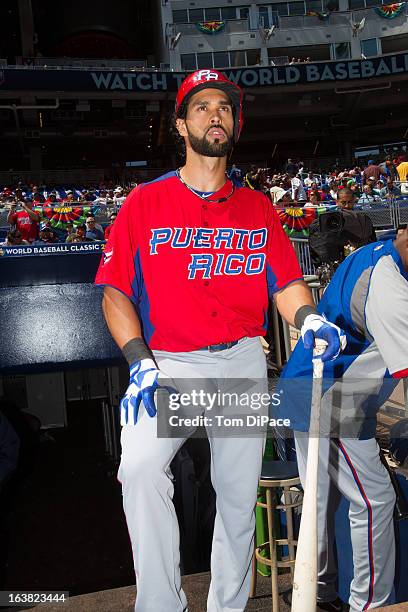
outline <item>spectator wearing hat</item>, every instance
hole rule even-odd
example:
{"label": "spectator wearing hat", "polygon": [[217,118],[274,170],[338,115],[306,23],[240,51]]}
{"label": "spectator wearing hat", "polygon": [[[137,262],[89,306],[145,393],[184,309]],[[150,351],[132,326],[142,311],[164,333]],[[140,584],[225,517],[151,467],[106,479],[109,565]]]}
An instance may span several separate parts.
{"label": "spectator wearing hat", "polygon": [[38,236],[38,228],[40,220],[40,215],[33,210],[33,203],[27,196],[21,204],[21,210],[17,210],[17,204],[12,202],[7,218],[8,223],[20,231],[23,239],[29,242],[32,242],[36,240]]}
{"label": "spectator wearing hat", "polygon": [[66,196],[63,200],[64,203],[72,204],[76,202],[77,202],[77,198],[75,196],[74,192],[71,190],[66,190]]}
{"label": "spectator wearing hat", "polygon": [[369,160],[367,166],[363,172],[363,178],[366,185],[368,181],[371,180],[375,183],[383,176],[386,178],[387,174],[383,168],[376,164],[374,160]]}
{"label": "spectator wearing hat", "polygon": [[52,244],[58,241],[58,239],[47,222],[41,222],[40,225],[39,239],[33,243],[36,244]]}
{"label": "spectator wearing hat", "polygon": [[332,201],[332,198],[330,193],[330,189],[329,185],[326,184],[322,185],[320,192],[322,202],[328,202]]}
{"label": "spectator wearing hat", "polygon": [[110,216],[110,224],[105,228],[104,235],[105,240],[108,240],[109,237],[115,221],[117,216],[117,214],[116,212],[112,212]]}
{"label": "spectator wearing hat", "polygon": [[86,237],[90,240],[97,241],[104,240],[104,234],[101,226],[98,227],[95,222],[95,217],[89,215],[86,220]]}
{"label": "spectator wearing hat", "polygon": [[383,179],[379,179],[373,188],[373,193],[378,196],[381,197],[381,192],[384,188],[386,184],[386,181]]}
{"label": "spectator wearing hat", "polygon": [[105,188],[101,188],[99,194],[99,196],[94,200],[94,204],[98,206],[106,206],[108,201],[108,196],[107,191]]}
{"label": "spectator wearing hat", "polygon": [[114,193],[114,198],[113,198],[116,209],[118,211],[121,207],[126,198],[126,195],[125,195],[122,187],[119,186],[115,188]]}
{"label": "spectator wearing hat", "polygon": [[369,184],[365,184],[363,188],[363,192],[357,203],[360,205],[367,206],[371,206],[371,205],[376,203],[380,203],[381,201],[380,197],[374,193],[372,188]]}
{"label": "spectator wearing hat", "polygon": [[57,204],[57,195],[55,191],[50,191],[52,192],[49,192],[47,197],[45,201],[45,204],[51,206]]}
{"label": "spectator wearing hat", "polygon": [[386,172],[387,178],[390,178],[394,180],[398,180],[398,176],[396,168],[391,157],[392,156],[387,156],[385,160],[385,161],[378,165]]}

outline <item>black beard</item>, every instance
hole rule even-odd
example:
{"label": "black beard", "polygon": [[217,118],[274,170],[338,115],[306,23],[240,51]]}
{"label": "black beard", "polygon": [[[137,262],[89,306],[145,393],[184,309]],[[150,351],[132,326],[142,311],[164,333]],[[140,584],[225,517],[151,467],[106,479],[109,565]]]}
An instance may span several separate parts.
{"label": "black beard", "polygon": [[229,154],[233,148],[233,138],[228,136],[226,141],[220,142],[216,138],[213,143],[206,139],[206,136],[199,138],[194,135],[187,129],[190,144],[193,151],[200,155],[208,157],[223,157]]}

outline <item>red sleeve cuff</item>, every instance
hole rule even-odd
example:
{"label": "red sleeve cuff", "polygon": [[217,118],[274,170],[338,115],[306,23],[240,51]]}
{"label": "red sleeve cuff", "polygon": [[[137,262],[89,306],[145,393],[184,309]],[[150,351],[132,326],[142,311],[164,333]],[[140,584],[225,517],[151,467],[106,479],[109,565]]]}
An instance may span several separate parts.
{"label": "red sleeve cuff", "polygon": [[392,373],[392,377],[395,378],[399,379],[400,378],[408,377],[408,368]]}

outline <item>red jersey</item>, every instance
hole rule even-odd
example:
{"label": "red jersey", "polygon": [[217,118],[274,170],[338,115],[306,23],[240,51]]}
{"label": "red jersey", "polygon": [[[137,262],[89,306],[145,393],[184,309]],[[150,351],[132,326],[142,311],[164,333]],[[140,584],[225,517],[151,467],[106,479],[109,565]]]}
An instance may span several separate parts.
{"label": "red jersey", "polygon": [[10,224],[15,225],[22,235],[22,239],[31,242],[37,239],[38,233],[38,223],[32,220],[29,215],[25,210],[14,212],[10,219]]}
{"label": "red jersey", "polygon": [[153,349],[176,352],[197,350],[208,345],[262,335],[266,332],[268,303],[269,297],[290,283],[303,278],[295,253],[268,198],[260,192],[238,187],[230,198],[232,183],[228,182],[210,199],[226,198],[224,202],[208,202],[193,193],[180,181],[175,172],[171,172],[154,181],[135,188],[127,198],[119,213],[108,241],[96,278],[96,284],[112,286],[130,298],[138,310],[146,343]]}

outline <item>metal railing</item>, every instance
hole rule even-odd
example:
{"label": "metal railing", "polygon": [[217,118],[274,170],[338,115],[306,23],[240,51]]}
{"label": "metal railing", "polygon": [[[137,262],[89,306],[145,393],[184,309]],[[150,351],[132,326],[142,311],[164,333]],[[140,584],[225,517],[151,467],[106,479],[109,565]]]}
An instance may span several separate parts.
{"label": "metal railing", "polygon": [[[167,34],[174,36],[178,33],[180,33],[185,36],[201,36],[202,32],[198,28],[196,23],[188,22],[167,24]],[[248,32],[250,31],[250,26],[248,18],[244,19],[227,20],[223,32],[228,34]]]}
{"label": "metal railing", "polygon": [[24,68],[38,68],[61,69],[75,69],[79,70],[92,68],[136,70],[145,70],[147,67],[147,61],[143,59],[132,59],[130,60],[114,59],[70,58],[66,57],[17,57],[16,60],[17,67]]}
{"label": "metal railing", "polygon": [[[377,15],[373,9],[375,7],[366,8],[348,11],[342,11],[330,12],[327,16],[323,18],[316,15],[292,15],[284,16],[274,15],[274,24],[280,29],[313,28],[315,27],[344,26],[350,27],[350,22],[360,22],[364,17],[368,20],[380,21],[381,17]],[[404,23],[408,14],[408,6],[406,6],[396,18],[392,22],[393,25],[400,25]]]}
{"label": "metal railing", "polygon": [[313,263],[311,258],[308,240],[307,238],[290,238],[292,244],[296,253],[299,264],[304,275],[315,275],[315,267]]}
{"label": "metal railing", "polygon": [[[355,212],[363,212],[369,216],[379,236],[382,230],[392,230],[396,231],[399,227],[408,225],[408,199],[396,198],[386,204],[382,204],[362,207],[354,207]],[[296,253],[301,268],[304,275],[315,275],[316,269],[312,261],[309,248],[308,237],[303,237],[291,236],[290,239]]]}

